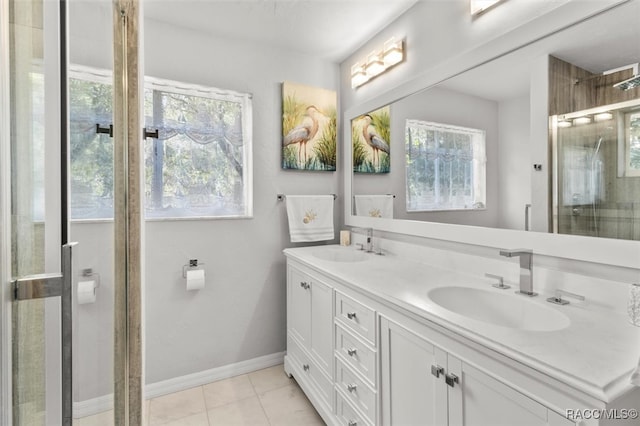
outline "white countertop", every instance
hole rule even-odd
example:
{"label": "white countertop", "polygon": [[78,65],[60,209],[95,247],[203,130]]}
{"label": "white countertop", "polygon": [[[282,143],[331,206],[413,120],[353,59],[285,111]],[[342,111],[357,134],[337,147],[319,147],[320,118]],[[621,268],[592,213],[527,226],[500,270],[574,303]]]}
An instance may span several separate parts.
{"label": "white countertop", "polygon": [[333,245],[286,249],[286,256],[299,261],[329,276],[343,284],[360,290],[435,323],[549,376],[554,377],[585,393],[605,402],[609,402],[630,390],[632,386],[629,381],[630,374],[637,364],[640,353],[640,328],[630,325],[626,315],[585,304],[573,303],[561,306],[548,303],[544,294],[528,299],[532,303],[539,303],[568,315],[571,322],[569,326],[557,331],[530,331],[503,327],[471,319],[445,309],[431,301],[427,294],[433,288],[447,286],[473,287],[521,298],[513,292],[496,289],[490,285],[496,280],[404,259],[393,255],[380,256],[369,254],[367,260],[356,262],[335,262],[316,257],[313,253],[324,250],[337,250],[354,251],[354,247],[342,247]]}

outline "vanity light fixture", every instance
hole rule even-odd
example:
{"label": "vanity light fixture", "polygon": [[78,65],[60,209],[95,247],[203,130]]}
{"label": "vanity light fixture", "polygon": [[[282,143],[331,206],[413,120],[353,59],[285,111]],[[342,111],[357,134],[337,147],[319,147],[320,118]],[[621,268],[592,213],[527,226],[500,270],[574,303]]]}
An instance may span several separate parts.
{"label": "vanity light fixture", "polygon": [[572,123],[570,120],[564,119],[560,119],[557,123],[557,127],[561,128],[565,128],[572,127]]}
{"label": "vanity light fixture", "polygon": [[489,8],[500,2],[502,0],[470,0],[470,11],[472,16],[476,16]]}
{"label": "vanity light fixture", "polygon": [[381,50],[372,51],[367,57],[365,61],[359,62],[355,64],[351,67],[351,78],[352,88],[356,88],[364,84],[404,60],[404,41],[391,38],[383,46]]}
{"label": "vanity light fixture", "polygon": [[366,70],[367,77],[371,78],[375,77],[385,71],[385,64],[382,57],[382,52],[373,52],[368,55],[365,71]]}
{"label": "vanity light fixture", "polygon": [[592,120],[590,117],[584,116],[583,117],[579,117],[574,119],[573,122],[574,125],[578,125],[589,124],[593,121]]}
{"label": "vanity light fixture", "polygon": [[613,114],[609,112],[603,112],[594,115],[594,121],[598,122],[611,120],[613,118]]}
{"label": "vanity light fixture", "polygon": [[384,43],[384,47],[383,54],[384,64],[386,68],[390,68],[392,66],[397,64],[402,61],[404,57],[403,44],[403,40],[397,40],[393,37]]}
{"label": "vanity light fixture", "polygon": [[355,63],[351,68],[351,76],[352,88],[355,88],[367,82],[369,78],[366,73],[363,65],[359,63]]}

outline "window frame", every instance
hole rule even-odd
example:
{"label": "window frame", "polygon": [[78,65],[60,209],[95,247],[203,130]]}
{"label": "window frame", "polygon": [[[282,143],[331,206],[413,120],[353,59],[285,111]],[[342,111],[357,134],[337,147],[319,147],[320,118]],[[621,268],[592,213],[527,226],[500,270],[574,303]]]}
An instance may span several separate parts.
{"label": "window frame", "polygon": [[[407,156],[407,136],[410,129],[422,128],[428,130],[437,130],[468,134],[472,136],[473,157],[471,161],[473,181],[472,185],[474,193],[482,192],[482,207],[473,207],[477,202],[466,208],[464,207],[457,208],[447,207],[426,209],[424,208],[410,208],[410,198],[408,194],[409,182],[409,175],[407,171],[408,166],[405,167],[405,187],[407,190],[405,209],[407,213],[461,212],[482,211],[487,210],[486,200],[487,196],[486,167],[487,160],[486,153],[486,132],[485,130],[423,120],[407,119],[405,125],[405,156]],[[475,140],[476,137],[481,137],[480,141]]]}
{"label": "window frame", "polygon": [[[188,216],[148,217],[145,206],[144,221],[154,221],[223,220],[253,219],[253,131],[252,94],[195,84],[160,78],[144,76],[144,90],[158,90],[190,96],[202,97],[215,100],[236,102],[241,104],[242,112],[242,130],[243,152],[242,160],[243,172],[242,177],[244,208],[244,212],[238,215],[200,216]],[[83,80],[103,84],[113,85],[112,71],[80,65],[69,65],[69,78]],[[70,222],[85,223],[95,223],[112,222],[114,218],[70,218]],[[141,143],[148,143],[147,139],[143,137],[141,128]]]}

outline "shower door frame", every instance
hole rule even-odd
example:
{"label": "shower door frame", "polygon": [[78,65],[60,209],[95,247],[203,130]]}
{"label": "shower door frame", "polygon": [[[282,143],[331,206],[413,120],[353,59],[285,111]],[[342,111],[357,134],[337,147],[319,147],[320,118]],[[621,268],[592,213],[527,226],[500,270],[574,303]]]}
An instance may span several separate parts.
{"label": "shower door frame", "polygon": [[[142,106],[143,74],[139,59],[141,34],[139,25],[141,13],[139,0],[111,0],[113,11],[114,45],[114,126],[114,165],[117,177],[119,170],[121,179],[114,184],[115,257],[114,262],[116,269],[114,283],[116,290],[114,313],[114,420],[117,425],[142,425],[144,390],[142,336],[144,330],[142,322],[143,244],[143,205],[141,153],[142,130],[141,119],[143,115]],[[11,205],[10,106],[9,0],[0,0],[0,110],[0,284],[0,392],[0,424],[12,425],[12,319],[11,315],[13,299],[10,291],[11,269]],[[58,52],[61,64],[60,88],[66,89],[67,52]],[[61,27],[66,25],[66,0],[59,0]],[[61,35],[61,49],[66,49],[66,33]],[[61,155],[68,155],[66,144],[61,146]],[[68,203],[67,194],[62,194],[62,202]],[[67,142],[67,135],[63,130],[61,140]],[[61,170],[64,177],[69,170]],[[68,228],[62,223],[63,233]],[[63,114],[67,106],[61,106]]]}

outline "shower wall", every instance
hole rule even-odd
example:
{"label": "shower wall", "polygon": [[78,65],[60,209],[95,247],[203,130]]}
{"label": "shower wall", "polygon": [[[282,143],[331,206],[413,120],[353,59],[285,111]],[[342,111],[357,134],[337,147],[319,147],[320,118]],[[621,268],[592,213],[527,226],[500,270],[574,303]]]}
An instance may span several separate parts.
{"label": "shower wall", "polygon": [[[625,91],[612,87],[616,83],[631,77],[632,71],[626,70],[607,75],[595,74],[554,57],[550,57],[549,64],[550,115],[555,116],[557,121],[564,121],[568,127],[558,126],[555,130],[557,167],[555,179],[557,197],[556,226],[559,233],[631,240],[640,240],[640,177],[626,172],[626,153],[629,135],[625,117],[631,111],[638,110],[637,106],[618,108],[612,105],[640,98],[640,88]],[[596,107],[611,114],[607,119],[597,119],[592,109]],[[584,116],[589,122],[580,123],[574,120]]]}
{"label": "shower wall", "polygon": [[625,111],[612,111],[612,119],[557,129],[558,157],[558,233],[635,240],[640,240],[640,176],[626,176],[624,172],[624,161],[621,157],[624,153],[624,131],[623,124]]}

